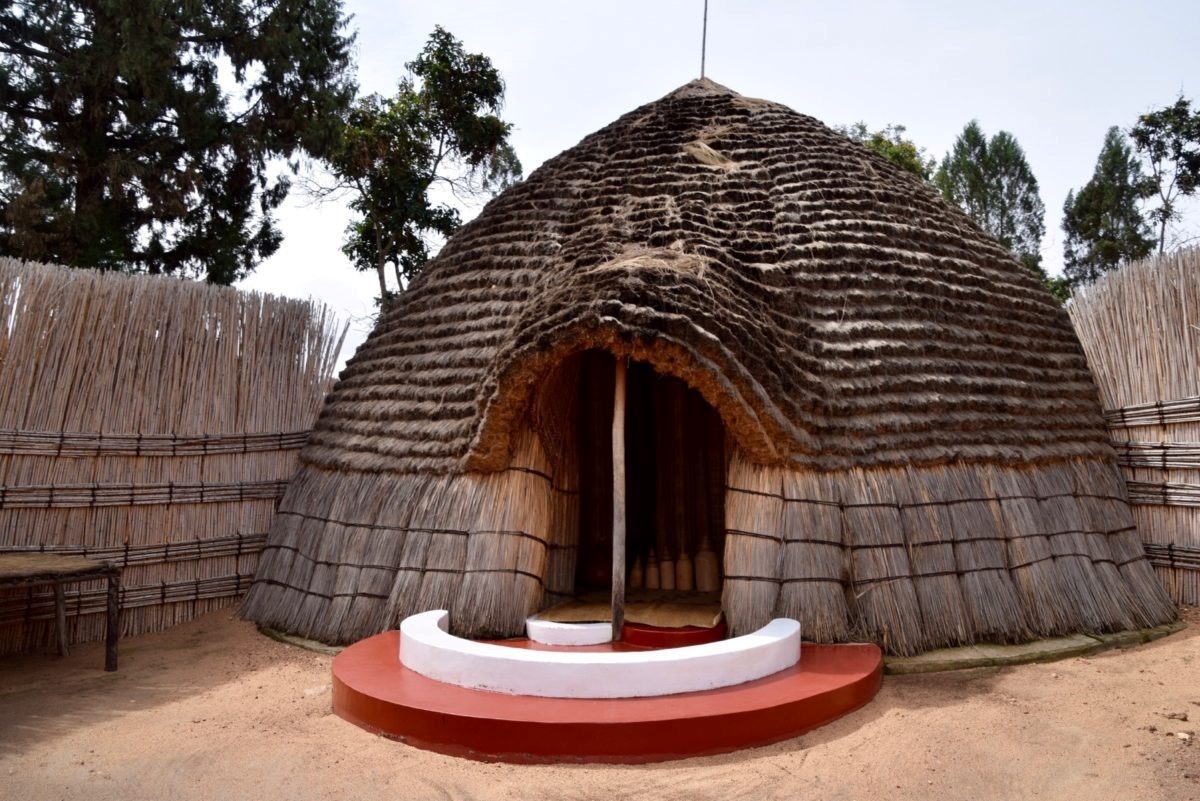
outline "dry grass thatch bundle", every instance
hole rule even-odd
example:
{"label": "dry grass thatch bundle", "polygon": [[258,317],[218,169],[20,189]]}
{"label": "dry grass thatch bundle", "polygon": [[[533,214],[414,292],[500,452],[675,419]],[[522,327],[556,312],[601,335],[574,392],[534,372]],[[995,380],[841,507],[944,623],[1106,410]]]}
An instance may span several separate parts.
{"label": "dry grass thatch bundle", "polygon": [[[212,608],[230,605],[248,588],[273,515],[327,387],[342,339],[328,310],[320,305],[168,279],[107,274],[0,259],[0,549],[85,554],[124,566],[123,628],[126,633],[153,631]],[[0,652],[49,641],[54,596],[48,591],[0,596]],[[72,640],[81,641],[103,636],[103,588],[96,584],[67,588]]]}
{"label": "dry grass thatch bundle", "polygon": [[[1078,631],[1098,632],[1149,626],[1173,618],[1174,612],[1138,543],[1129,519],[1120,480],[1110,463],[1092,459],[1028,466],[962,464],[818,473],[755,467],[736,456],[730,471],[725,611],[736,631],[750,631],[778,614],[802,620],[807,637],[820,641],[875,640],[897,654],[982,641],[1014,642]],[[783,520],[783,561],[775,561],[779,548],[771,532]],[[733,581],[735,568],[753,578]]]}
{"label": "dry grass thatch bundle", "polygon": [[1177,602],[1200,604],[1200,452],[1200,249],[1194,248],[1128,265],[1078,292],[1070,306],[1070,314],[1097,380],[1118,459],[1126,475],[1135,523],[1156,568]]}
{"label": "dry grass thatch bundle", "polygon": [[[780,613],[799,618],[807,635],[826,641],[870,636],[898,654],[986,639],[1008,641],[1065,631],[1110,630],[1175,615],[1131,533],[1111,522],[1128,514],[1092,378],[1066,315],[1032,275],[926,185],[813,119],[701,79],[628,114],[542,166],[459,232],[386,315],[347,367],[318,420],[243,612],[254,620],[342,643],[394,624],[405,614],[444,605],[460,634],[516,635],[526,610],[553,603],[611,574],[611,426],[614,359],[629,359],[626,432],[627,566],[647,583],[690,582],[695,559],[720,553],[724,609],[732,632],[746,632]],[[336,610],[345,592],[364,607],[352,620]],[[361,544],[350,532],[375,530],[376,542]]]}

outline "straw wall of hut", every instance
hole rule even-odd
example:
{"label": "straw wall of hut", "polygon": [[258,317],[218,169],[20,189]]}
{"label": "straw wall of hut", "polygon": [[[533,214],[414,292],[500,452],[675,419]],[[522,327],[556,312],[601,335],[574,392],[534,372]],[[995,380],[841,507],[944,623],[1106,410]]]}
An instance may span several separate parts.
{"label": "straw wall of hut", "polygon": [[555,558],[569,560],[574,543],[564,538],[570,534],[574,491],[557,483],[539,439],[530,429],[520,433],[510,464],[498,472],[433,476],[305,470],[290,486],[265,557],[271,565],[255,582],[255,604],[276,610],[270,624],[331,642],[349,642],[386,628],[413,609],[448,608],[466,635],[486,635],[523,630],[525,619],[542,605],[546,591],[569,592],[574,565],[555,564]]}
{"label": "straw wall of hut", "polygon": [[979,640],[1008,641],[1067,631],[1104,631],[1163,622],[1176,614],[1137,541],[1092,379],[1069,319],[1032,274],[925,184],[809,117],[701,79],[626,115],[552,160],[495,200],[452,239],[382,319],[340,377],[301,456],[301,473],[285,498],[243,613],[255,621],[339,643],[397,624],[404,615],[439,606],[451,609],[451,629],[467,635],[517,636],[526,613],[605,580],[603,531],[611,517],[613,360],[627,359],[626,432],[627,561],[654,553],[661,562],[710,547],[721,554],[721,602],[732,632],[745,633],[779,613],[796,617],[816,640],[872,637],[897,654]]}
{"label": "straw wall of hut", "polygon": [[[232,605],[248,589],[273,516],[328,386],[342,336],[326,308],[319,305],[175,280],[108,274],[0,259],[0,550],[82,554],[123,566],[122,629],[127,634],[157,630],[213,608]],[[0,653],[50,642],[54,616],[53,593],[49,587],[0,594]],[[74,643],[103,637],[104,586],[94,582],[66,585],[69,636]]]}
{"label": "straw wall of hut", "polygon": [[1176,602],[1200,604],[1200,326],[1200,249],[1194,248],[1122,267],[1076,294],[1069,311],[1099,386],[1107,424],[1128,484],[1135,522],[1149,556]]}
{"label": "straw wall of hut", "polygon": [[1025,467],[989,464],[883,467],[821,473],[762,467],[736,455],[730,467],[724,608],[735,631],[745,633],[780,615],[802,620],[806,637],[820,641],[871,640],[898,654],[985,641],[1014,642],[1081,631],[1109,631],[1148,627],[1174,616],[1139,542],[1120,479],[1105,460],[1083,459]]}

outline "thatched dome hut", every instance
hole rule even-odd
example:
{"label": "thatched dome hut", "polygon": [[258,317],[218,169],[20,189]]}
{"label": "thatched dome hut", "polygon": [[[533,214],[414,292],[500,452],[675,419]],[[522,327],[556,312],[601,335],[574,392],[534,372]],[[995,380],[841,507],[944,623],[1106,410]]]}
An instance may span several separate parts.
{"label": "thatched dome hut", "polygon": [[606,586],[612,467],[609,448],[614,357],[630,359],[627,419],[628,559],[710,548],[721,555],[721,602],[732,633],[747,633],[776,615],[798,618],[809,640],[870,638],[897,654],[962,643],[1132,628],[1165,622],[1176,614],[1138,542],[1090,373],[1067,317],[1029,272],[926,185],[812,118],[701,79],[624,116],[557,157],[496,199],[445,246],[349,361],[302,455],[302,468],[286,493],[244,612],[257,621],[325,641],[346,642],[395,625],[407,613],[447,607],[458,634],[519,635],[526,616],[587,586]]}

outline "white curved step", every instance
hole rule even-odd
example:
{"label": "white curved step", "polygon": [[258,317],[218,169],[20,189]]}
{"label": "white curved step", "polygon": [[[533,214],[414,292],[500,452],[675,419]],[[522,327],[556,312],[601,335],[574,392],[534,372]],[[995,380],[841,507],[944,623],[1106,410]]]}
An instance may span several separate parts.
{"label": "white curved step", "polygon": [[626,652],[581,652],[528,650],[462,639],[448,633],[448,611],[436,610],[409,616],[400,625],[400,661],[409,669],[444,683],[517,695],[572,698],[611,698],[657,696],[699,691],[740,684],[767,676],[796,664],[800,657],[800,625],[796,620],[777,618],[752,634],[711,643],[667,649]]}
{"label": "white curved step", "polygon": [[526,622],[526,634],[529,639],[538,643],[556,646],[586,646],[606,643],[612,641],[612,624],[608,622],[584,623],[569,623],[530,618]]}

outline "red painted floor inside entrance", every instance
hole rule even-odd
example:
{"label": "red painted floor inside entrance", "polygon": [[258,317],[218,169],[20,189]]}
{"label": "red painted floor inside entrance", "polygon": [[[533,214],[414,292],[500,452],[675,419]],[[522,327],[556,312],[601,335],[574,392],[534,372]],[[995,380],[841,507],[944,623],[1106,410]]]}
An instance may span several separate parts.
{"label": "red painted floor inside entrance", "polygon": [[722,618],[716,626],[708,627],[687,626],[675,628],[667,628],[632,622],[626,622],[623,627],[621,640],[632,645],[638,645],[653,648],[666,648],[681,647],[719,641],[726,638],[727,630],[726,622]]}
{"label": "red painted floor inside entrance", "polygon": [[337,656],[333,664],[333,708],[337,715],[366,729],[419,747],[476,759],[516,762],[648,762],[726,752],[788,739],[825,724],[868,703],[881,683],[882,655],[876,645],[804,645],[799,665],[744,685],[702,692],[647,698],[613,699],[567,699],[518,696],[464,688],[437,682],[406,669],[399,661],[399,632],[389,631],[356,643]]}

